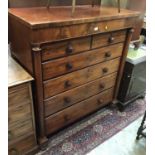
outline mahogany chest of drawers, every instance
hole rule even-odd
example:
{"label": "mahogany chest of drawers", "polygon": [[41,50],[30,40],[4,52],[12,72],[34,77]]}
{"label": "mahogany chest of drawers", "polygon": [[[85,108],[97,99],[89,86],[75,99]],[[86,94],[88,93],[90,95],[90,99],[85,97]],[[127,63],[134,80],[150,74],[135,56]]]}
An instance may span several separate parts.
{"label": "mahogany chest of drawers", "polygon": [[9,17],[12,54],[35,78],[35,105],[37,122],[38,136],[39,143],[44,143],[47,137],[57,131],[75,121],[116,100],[125,60],[135,21],[139,17],[139,13],[127,10],[121,10],[121,13],[118,13],[116,8],[96,7],[92,8],[89,6],[78,6],[76,10],[74,17],[70,16],[71,7],[53,7],[47,10],[45,7],[31,8],[15,8],[9,9]]}
{"label": "mahogany chest of drawers", "polygon": [[31,81],[34,79],[20,66],[10,57],[9,58],[9,83],[8,87],[9,87],[8,93],[9,91],[8,98],[8,122],[9,120],[8,127],[9,125],[8,131],[9,151],[9,155],[24,155],[32,151],[37,148],[37,144],[35,126],[32,97],[31,90]]}

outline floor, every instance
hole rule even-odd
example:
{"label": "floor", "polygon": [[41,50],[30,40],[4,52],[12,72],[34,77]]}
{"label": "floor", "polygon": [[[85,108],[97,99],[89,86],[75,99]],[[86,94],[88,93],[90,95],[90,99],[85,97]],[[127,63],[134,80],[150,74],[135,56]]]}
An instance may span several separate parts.
{"label": "floor", "polygon": [[138,127],[139,128],[142,118],[142,117],[140,118],[134,122],[117,134],[102,144],[100,145],[89,153],[86,155],[145,155],[146,153],[146,151],[145,138],[143,138],[138,141],[135,140],[137,131]]}

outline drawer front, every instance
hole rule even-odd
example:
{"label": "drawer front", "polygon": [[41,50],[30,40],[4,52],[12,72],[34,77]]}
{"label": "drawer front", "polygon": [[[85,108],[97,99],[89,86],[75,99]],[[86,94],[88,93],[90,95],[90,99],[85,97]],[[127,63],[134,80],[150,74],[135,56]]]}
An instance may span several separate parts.
{"label": "drawer front", "polygon": [[66,109],[54,114],[49,117],[45,119],[46,125],[46,134],[48,135],[67,125],[92,112],[107,104],[112,101],[113,97],[113,89],[109,89],[99,94],[81,102],[70,107],[66,108]]}
{"label": "drawer front", "polygon": [[43,49],[42,54],[42,61],[46,61],[47,60],[61,57],[70,55],[81,52],[85,51],[90,50],[91,37],[90,39],[90,37],[87,37],[79,39],[74,39],[66,41],[52,43],[51,45],[47,45],[41,48]]}
{"label": "drawer front", "polygon": [[43,63],[43,79],[45,80],[67,73],[89,66],[106,61],[114,58],[119,57],[122,55],[123,45],[123,43],[119,43],[114,45],[98,49],[90,51],[80,54],[67,57],[58,59],[56,60],[50,61]]}
{"label": "drawer front", "polygon": [[21,123],[25,120],[29,120],[28,119],[32,118],[31,107],[32,102],[30,94],[29,86],[28,82],[27,84],[24,84],[10,88],[9,87],[8,103],[8,107],[9,117],[8,115],[9,123],[10,125],[14,124],[18,124],[20,121]]}
{"label": "drawer front", "polygon": [[126,19],[118,19],[107,21],[92,23],[78,24],[66,26],[60,27],[55,27],[43,29],[38,29],[40,30],[33,31],[33,42],[40,43],[38,42],[56,41],[64,39],[74,38],[79,37],[86,36],[99,33],[106,32],[114,31],[122,29],[124,29],[132,27],[135,23],[136,18],[130,18]]}
{"label": "drawer front", "polygon": [[9,109],[13,107],[14,107],[14,108],[19,106],[20,105],[30,104],[31,103],[31,99],[29,89],[29,84],[23,84],[21,85],[10,88],[9,88],[8,92],[9,90],[8,99],[8,107]]}
{"label": "drawer front", "polygon": [[33,126],[31,118],[30,120],[24,121],[19,123],[15,125],[14,124],[12,125],[9,124],[9,126],[8,137],[9,141],[16,140],[19,138],[20,138],[31,132],[32,134],[33,130]]}
{"label": "drawer front", "polygon": [[24,120],[28,120],[28,119],[32,118],[31,108],[29,104],[24,104],[26,105],[21,105],[17,107],[13,108],[10,108],[8,112],[9,113],[8,116],[9,114],[8,119],[10,125],[15,124],[17,124],[24,121]]}
{"label": "drawer front", "polygon": [[92,47],[92,48],[96,48],[104,46],[113,44],[121,42],[124,42],[126,38],[126,31],[117,31],[119,32],[115,32],[103,34],[98,34],[93,36]]}
{"label": "drawer front", "polygon": [[24,155],[29,151],[35,147],[36,147],[37,143],[36,145],[35,136],[33,135],[31,135],[26,138],[24,138],[24,139],[17,142],[11,145],[9,145],[9,150],[8,154],[11,155]]}
{"label": "drawer front", "polygon": [[115,85],[116,77],[117,73],[112,73],[114,74],[109,75],[94,81],[81,86],[70,90],[55,96],[45,101],[44,100],[45,106],[45,115],[48,116],[67,107],[72,105],[83,100],[99,93],[105,90],[114,86]]}
{"label": "drawer front", "polygon": [[[119,67],[120,59],[121,58],[117,58],[115,59],[98,64],[81,70],[73,72],[63,76],[46,81],[45,80],[43,85],[44,87],[44,98],[46,99],[50,97],[59,93],[61,93],[65,91],[69,90],[73,88],[81,85],[101,77],[117,71]],[[56,88],[58,89],[55,89]]]}

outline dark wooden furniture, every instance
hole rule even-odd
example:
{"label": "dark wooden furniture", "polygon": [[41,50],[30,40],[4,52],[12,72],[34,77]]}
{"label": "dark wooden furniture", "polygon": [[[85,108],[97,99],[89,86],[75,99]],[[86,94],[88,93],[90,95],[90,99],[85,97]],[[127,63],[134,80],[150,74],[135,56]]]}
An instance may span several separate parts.
{"label": "dark wooden furniture", "polygon": [[70,13],[71,7],[53,7],[47,10],[45,7],[31,8],[13,8],[9,9],[9,18],[11,37],[12,56],[18,60],[35,78],[35,106],[36,112],[39,144],[46,142],[48,136],[75,121],[116,100],[119,86],[127,53],[129,43],[132,35],[134,24],[140,13],[122,9],[120,14],[117,8],[97,7],[92,8],[91,6],[77,6],[74,18],[72,18]]}
{"label": "dark wooden furniture", "polygon": [[20,66],[10,57],[9,58],[9,65],[8,72],[9,70],[8,87],[8,93],[9,91],[8,98],[8,122],[9,120],[8,127],[9,125],[8,131],[9,151],[9,155],[23,155],[28,153],[36,149],[37,148],[37,144],[35,126],[33,104],[31,90],[31,81],[34,79]]}
{"label": "dark wooden furniture", "polygon": [[[123,74],[119,91],[118,96],[119,102],[119,106],[122,111],[124,107],[138,98],[142,98],[145,97],[146,85],[146,58],[145,54],[135,59],[134,56],[132,60],[132,58],[127,58],[125,65],[125,66]],[[139,53],[144,51],[139,49],[134,51],[129,52],[136,56],[137,55],[137,51],[140,51]]]}

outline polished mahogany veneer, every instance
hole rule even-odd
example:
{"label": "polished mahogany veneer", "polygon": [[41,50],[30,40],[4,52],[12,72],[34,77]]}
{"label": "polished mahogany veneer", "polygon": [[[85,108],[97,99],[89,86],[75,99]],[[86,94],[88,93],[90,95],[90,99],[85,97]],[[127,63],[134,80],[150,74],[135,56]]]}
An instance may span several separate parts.
{"label": "polished mahogany veneer", "polygon": [[38,134],[38,140],[40,144],[46,142],[48,136],[68,125],[104,106],[117,100],[117,94],[120,82],[129,44],[135,24],[135,22],[139,16],[138,12],[121,9],[119,14],[117,8],[82,6],[77,6],[73,18],[71,15],[71,7],[67,7],[52,7],[48,9],[44,7],[24,8],[13,8],[9,9],[10,39],[11,41],[12,55],[34,76],[35,80],[34,92]]}

